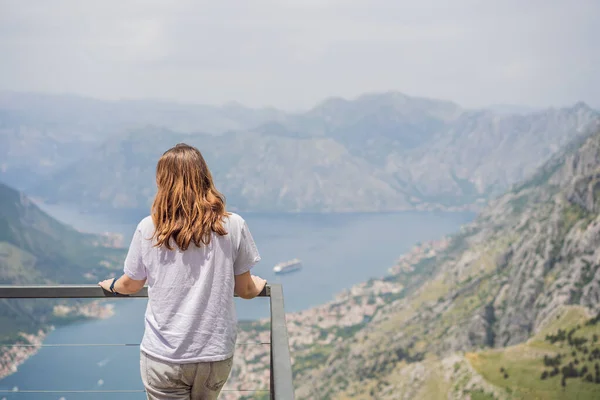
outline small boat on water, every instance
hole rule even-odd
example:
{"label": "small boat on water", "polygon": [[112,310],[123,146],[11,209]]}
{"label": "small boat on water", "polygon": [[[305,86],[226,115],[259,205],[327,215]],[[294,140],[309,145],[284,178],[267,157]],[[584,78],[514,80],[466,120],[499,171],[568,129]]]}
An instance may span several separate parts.
{"label": "small boat on water", "polygon": [[297,258],[284,262],[279,263],[274,266],[273,271],[277,274],[283,274],[299,270],[302,268],[301,260]]}

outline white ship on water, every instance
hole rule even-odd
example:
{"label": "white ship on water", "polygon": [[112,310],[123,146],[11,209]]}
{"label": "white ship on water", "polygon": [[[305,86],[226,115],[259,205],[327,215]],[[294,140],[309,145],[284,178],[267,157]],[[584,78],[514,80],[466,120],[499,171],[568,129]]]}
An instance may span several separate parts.
{"label": "white ship on water", "polygon": [[302,268],[301,261],[300,259],[296,258],[291,260],[284,262],[279,263],[274,266],[273,271],[277,274],[283,274],[299,270]]}

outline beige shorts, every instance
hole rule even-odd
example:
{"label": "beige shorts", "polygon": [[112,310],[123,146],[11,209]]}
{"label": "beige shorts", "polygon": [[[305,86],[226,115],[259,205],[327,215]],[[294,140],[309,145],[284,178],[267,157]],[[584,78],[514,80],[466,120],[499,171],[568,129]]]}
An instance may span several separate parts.
{"label": "beige shorts", "polygon": [[232,367],[233,357],[223,361],[181,364],[170,363],[160,360],[141,352],[140,367],[142,380],[149,400],[165,400],[169,399],[182,400],[210,400],[217,399],[222,388],[229,376]]}

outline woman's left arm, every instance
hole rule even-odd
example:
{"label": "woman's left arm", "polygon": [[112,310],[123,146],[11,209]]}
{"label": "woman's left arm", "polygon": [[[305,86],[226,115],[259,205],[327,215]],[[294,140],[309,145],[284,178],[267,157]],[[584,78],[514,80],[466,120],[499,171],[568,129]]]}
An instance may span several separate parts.
{"label": "woman's left arm", "polygon": [[[113,289],[116,293],[125,295],[129,295],[134,294],[140,291],[144,286],[146,282],[145,278],[141,280],[135,280],[131,278],[124,273],[121,277],[116,280]],[[110,287],[114,279],[108,279],[98,283],[103,289],[110,292]]]}
{"label": "woman's left arm", "polygon": [[[147,272],[143,261],[142,252],[142,236],[139,224],[132,239],[127,256],[124,263],[124,274],[114,282],[113,291],[121,294],[128,295],[136,293],[142,289],[147,279]],[[100,287],[111,292],[110,288],[114,279],[108,279],[103,281],[99,282]]]}

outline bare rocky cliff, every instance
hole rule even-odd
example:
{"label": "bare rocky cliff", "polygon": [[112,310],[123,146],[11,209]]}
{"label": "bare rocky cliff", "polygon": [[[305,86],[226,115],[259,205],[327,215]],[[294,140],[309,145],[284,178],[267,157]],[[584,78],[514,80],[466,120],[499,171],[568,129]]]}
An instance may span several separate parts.
{"label": "bare rocky cliff", "polygon": [[[379,308],[369,323],[351,338],[336,345],[323,365],[300,375],[298,392],[300,398],[309,398],[316,390],[325,398],[336,398],[341,393],[358,398],[422,398],[427,382],[420,379],[442,371],[444,360],[457,356],[456,368],[471,368],[462,355],[468,352],[519,346],[540,333],[560,316],[565,307],[581,307],[587,315],[596,315],[600,309],[600,132],[578,140],[556,155],[530,178],[497,199],[481,213],[475,222],[463,228],[444,250],[431,257],[423,257],[410,268],[399,269],[385,280],[402,288],[401,295]],[[478,387],[497,393],[483,382]],[[413,378],[407,379],[408,370],[415,374]],[[447,378],[437,377],[441,383]]]}

